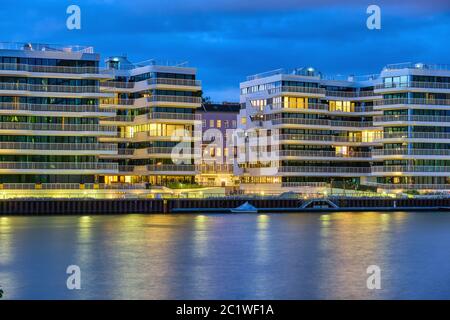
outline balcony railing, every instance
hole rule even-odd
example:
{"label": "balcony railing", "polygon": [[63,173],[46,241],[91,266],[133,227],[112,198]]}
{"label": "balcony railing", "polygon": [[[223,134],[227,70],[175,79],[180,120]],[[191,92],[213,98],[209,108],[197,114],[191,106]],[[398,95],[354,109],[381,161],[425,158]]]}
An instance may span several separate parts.
{"label": "balcony railing", "polygon": [[283,92],[302,93],[313,94],[317,94],[324,95],[325,93],[325,89],[321,88],[313,87],[291,86],[284,86],[276,88],[268,89],[268,94],[275,94]]}
{"label": "balcony railing", "polygon": [[105,88],[112,88],[123,89],[127,89],[134,88],[135,83],[133,82],[129,82],[111,81],[100,82],[100,87]]}
{"label": "balcony railing", "polygon": [[424,189],[422,190],[450,190],[450,184],[390,184],[384,183],[368,182],[364,183],[369,186],[372,186],[384,189],[391,189],[389,190],[396,189],[418,190]]}
{"label": "balcony railing", "polygon": [[182,79],[162,78],[156,78],[152,79],[148,79],[147,82],[150,85],[163,85],[184,86],[191,86],[200,87],[201,85],[201,81],[197,80],[186,79]]}
{"label": "balcony railing", "polygon": [[38,123],[32,123],[10,122],[0,122],[0,130],[21,130],[54,131],[83,131],[106,132],[115,132],[118,128],[115,126],[110,126],[91,124],[60,124]]}
{"label": "balcony railing", "polygon": [[99,93],[99,86],[79,86],[57,85],[39,85],[35,84],[13,83],[0,83],[0,90],[16,90],[20,91],[41,92],[52,92],[61,93],[59,92],[68,93]]}
{"label": "balcony railing", "polygon": [[23,111],[46,112],[61,112],[78,113],[82,112],[93,113],[115,113],[115,110],[111,109],[104,108],[100,108],[96,105],[74,105],[52,104],[36,104],[20,103],[16,103],[0,102],[0,110]]}
{"label": "balcony railing", "polygon": [[150,119],[154,119],[181,120],[185,120],[190,121],[195,120],[200,121],[202,118],[200,114],[180,113],[176,113],[156,112],[152,112],[147,114],[147,119],[152,120]]}
{"label": "balcony railing", "polygon": [[438,122],[442,123],[445,122],[449,122],[450,124],[450,116],[444,116],[422,115],[384,115],[382,116],[374,116],[373,121],[376,122],[399,122],[397,121],[406,122]]}
{"label": "balcony railing", "polygon": [[135,118],[134,116],[122,115],[116,115],[118,116],[104,118],[100,119],[103,121],[114,122],[133,122]]}
{"label": "balcony railing", "polygon": [[394,156],[398,155],[403,156],[403,155],[408,156],[450,156],[450,150],[446,149],[411,149],[402,148],[398,149],[377,149],[372,151],[372,155],[375,156]]}
{"label": "balcony railing", "polygon": [[187,103],[200,104],[202,100],[201,101],[201,97],[188,96],[184,96],[164,95],[153,95],[155,96],[148,97],[146,98],[148,102],[164,102],[183,103]]}
{"label": "balcony railing", "polygon": [[[175,147],[150,147],[148,148],[147,149],[147,153],[150,154],[167,154],[171,155],[174,150],[176,150]],[[194,155],[199,155],[201,151],[200,150],[199,148],[189,148],[183,149],[185,148],[179,148],[180,151],[183,151],[183,153],[175,153],[174,156],[176,157],[181,156],[185,156],[184,151],[188,151],[187,155],[191,156]]]}
{"label": "balcony railing", "polygon": [[450,172],[450,166],[373,166],[372,168],[372,172],[377,173],[397,173],[416,172],[437,173],[446,172]]}
{"label": "balcony railing", "polygon": [[288,105],[276,103],[277,104],[272,104],[268,105],[269,108],[273,110],[300,110],[298,111],[307,110],[328,110],[328,104],[312,103],[308,103],[304,105],[304,108],[297,108],[297,105]]}
{"label": "balcony railing", "polygon": [[344,173],[342,174],[349,173],[362,173],[366,174],[371,172],[370,167],[325,167],[303,166],[305,167],[299,166],[282,166],[278,168],[279,172],[287,173],[292,172],[297,173],[295,172],[302,173]]}
{"label": "balcony railing", "polygon": [[192,172],[197,171],[197,169],[195,165],[176,165],[165,164],[161,165],[147,165],[147,170],[151,172],[160,172],[164,171],[179,172]]}
{"label": "balcony railing", "polygon": [[372,91],[360,91],[358,92],[354,91],[350,92],[342,91],[333,91],[327,90],[326,92],[326,96],[331,97],[336,97],[341,98],[341,97],[345,98],[349,98],[368,97],[372,97],[378,95]]}
{"label": "balcony railing", "polygon": [[330,185],[329,183],[325,182],[282,182],[281,186],[284,187],[329,187]]}
{"label": "balcony railing", "polygon": [[200,165],[200,169],[201,173],[206,174],[226,173],[233,173],[233,165],[231,164],[222,164],[216,163],[214,164],[204,164]]}
{"label": "balcony railing", "polygon": [[371,152],[354,152],[350,151],[346,154],[333,152],[333,151],[306,150],[280,150],[276,152],[279,157],[315,157],[320,158],[318,157],[341,158],[364,158],[371,159]]}
{"label": "balcony railing", "polygon": [[373,123],[369,121],[342,121],[323,119],[298,118],[278,118],[271,121],[275,125],[289,124],[300,125],[312,125],[323,126],[340,127],[363,128],[373,127]]}
{"label": "balcony railing", "polygon": [[371,141],[366,141],[359,137],[336,136],[328,135],[316,135],[294,134],[280,134],[279,136],[279,140],[304,141],[313,141],[336,142],[347,142],[351,143],[352,142],[356,143],[373,142]]}
{"label": "balcony railing", "polygon": [[41,189],[46,190],[64,190],[101,189],[107,190],[134,189],[145,189],[145,184],[137,183],[139,184],[129,184],[123,183],[105,184],[83,183],[44,183],[40,184],[26,183],[6,183],[4,184],[0,184],[0,189],[25,190]]}
{"label": "balcony railing", "polygon": [[15,170],[99,170],[118,171],[118,165],[114,163],[86,162],[0,162],[0,169]]}
{"label": "balcony railing", "polygon": [[3,150],[7,149],[18,150],[44,150],[67,151],[117,151],[117,144],[97,143],[42,143],[20,142],[0,142],[0,149]]}
{"label": "balcony railing", "polygon": [[99,74],[100,72],[99,67],[79,67],[57,66],[30,65],[26,64],[6,63],[0,63],[0,70],[5,71],[23,71],[28,72],[51,73],[57,73],[80,74]]}
{"label": "balcony railing", "polygon": [[375,89],[381,89],[402,88],[421,88],[440,89],[446,89],[446,90],[450,89],[450,83],[438,82],[426,82],[412,81],[408,81],[410,82],[396,83],[386,83],[380,84],[375,86]]}
{"label": "balcony railing", "polygon": [[395,98],[391,99],[388,99],[374,100],[374,106],[398,105],[404,104],[419,105],[441,105],[450,106],[450,99],[431,99],[411,98]]}
{"label": "balcony railing", "polygon": [[450,133],[444,133],[422,132],[417,132],[408,134],[407,132],[400,132],[386,133],[386,132],[378,136],[378,134],[375,139],[377,140],[390,139],[450,139]]}

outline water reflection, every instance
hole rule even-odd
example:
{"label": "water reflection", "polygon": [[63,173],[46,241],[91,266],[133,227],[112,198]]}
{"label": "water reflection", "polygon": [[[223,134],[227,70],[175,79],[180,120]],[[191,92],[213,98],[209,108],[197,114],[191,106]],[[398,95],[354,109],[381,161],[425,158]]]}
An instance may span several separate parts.
{"label": "water reflection", "polygon": [[[448,254],[450,215],[439,213],[368,213],[224,215],[145,215],[54,217],[0,217],[0,283],[13,298],[45,298],[82,299],[86,298],[117,299],[243,299],[393,298],[450,297],[450,258]],[[70,293],[65,286],[65,268],[70,264],[78,264],[82,271],[82,291]],[[382,290],[370,291],[366,287],[368,265],[379,265],[382,271]],[[414,291],[407,290],[412,282],[416,284]],[[419,269],[420,279],[415,278]]]}

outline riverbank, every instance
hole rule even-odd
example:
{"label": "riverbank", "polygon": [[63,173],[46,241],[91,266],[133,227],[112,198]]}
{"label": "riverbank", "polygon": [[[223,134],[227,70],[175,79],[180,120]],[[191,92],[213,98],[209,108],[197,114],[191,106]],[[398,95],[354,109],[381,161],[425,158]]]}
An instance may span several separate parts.
{"label": "riverbank", "polygon": [[69,215],[92,214],[160,213],[228,213],[247,202],[254,207],[258,213],[311,212],[319,211],[324,212],[357,211],[412,211],[435,210],[445,211],[450,210],[450,197],[406,198],[376,198],[334,197],[315,199],[299,199],[230,197],[228,198],[181,199],[55,199],[18,199],[0,200],[0,215]]}

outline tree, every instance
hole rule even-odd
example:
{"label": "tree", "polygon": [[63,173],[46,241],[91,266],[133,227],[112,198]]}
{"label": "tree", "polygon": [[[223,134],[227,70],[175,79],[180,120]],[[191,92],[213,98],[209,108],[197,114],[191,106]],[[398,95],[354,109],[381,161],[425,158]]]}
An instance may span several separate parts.
{"label": "tree", "polygon": [[0,298],[2,298],[4,293],[3,289],[0,287]]}

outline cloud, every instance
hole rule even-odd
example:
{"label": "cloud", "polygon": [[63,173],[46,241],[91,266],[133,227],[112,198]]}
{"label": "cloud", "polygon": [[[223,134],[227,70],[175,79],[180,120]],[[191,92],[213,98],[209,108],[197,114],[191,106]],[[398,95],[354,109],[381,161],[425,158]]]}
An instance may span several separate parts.
{"label": "cloud", "polygon": [[391,1],[377,1],[382,10],[382,30],[370,31],[365,27],[367,3],[358,0],[348,1],[343,5],[336,5],[337,1],[261,0],[257,1],[229,0],[146,0],[121,1],[109,0],[92,0],[76,1],[82,11],[82,30],[70,31],[65,28],[66,8],[74,1],[58,0],[4,2],[0,8],[0,27],[3,31],[4,40],[89,45],[93,45],[103,57],[126,53],[134,62],[151,58],[173,60],[189,60],[190,65],[197,67],[207,95],[211,96],[213,100],[238,100],[239,81],[245,80],[247,75],[282,67],[313,66],[325,73],[362,74],[378,72],[384,64],[408,61],[418,61],[448,63],[449,52],[448,37],[450,33],[450,1],[408,1],[401,5],[395,4]]}

